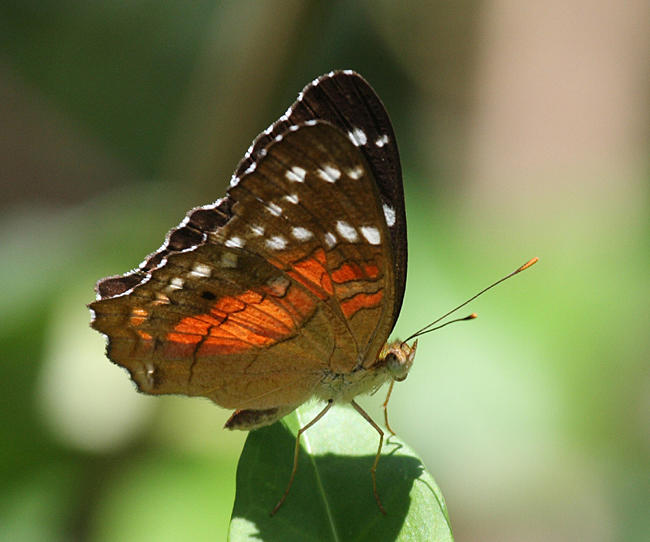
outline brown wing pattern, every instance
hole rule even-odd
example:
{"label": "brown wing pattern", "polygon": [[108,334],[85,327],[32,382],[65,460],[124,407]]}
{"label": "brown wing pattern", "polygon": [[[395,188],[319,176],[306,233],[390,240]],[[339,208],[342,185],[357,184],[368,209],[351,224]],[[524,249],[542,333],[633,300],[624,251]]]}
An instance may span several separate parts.
{"label": "brown wing pattern", "polygon": [[331,72],[315,79],[301,91],[296,102],[289,107],[285,113],[254,140],[232,177],[237,178],[255,161],[259,159],[270,142],[294,126],[312,120],[323,120],[331,123],[351,136],[370,165],[381,201],[393,214],[393,218],[388,226],[394,252],[395,298],[392,317],[394,325],[399,314],[405,289],[407,264],[407,244],[406,221],[401,168],[397,143],[388,114],[380,99],[364,78],[350,69]]}
{"label": "brown wing pattern", "polygon": [[231,248],[205,244],[187,252],[171,254],[166,263],[152,272],[150,279],[138,285],[128,294],[96,301],[91,306],[95,313],[94,327],[109,337],[107,352],[112,361],[127,368],[141,391],[154,394],[175,393],[208,396],[223,406],[233,408],[267,408],[283,404],[295,404],[304,401],[310,389],[318,382],[318,363],[327,358],[326,337],[315,337],[303,327],[308,320],[318,328],[327,323],[312,297],[290,281],[284,274],[259,257]]}
{"label": "brown wing pattern", "polygon": [[230,190],[231,196],[242,204],[233,206],[235,218],[222,232],[225,237],[241,220],[253,228],[260,228],[260,219],[267,225],[264,235],[247,237],[245,248],[263,254],[268,261],[280,268],[329,306],[332,313],[344,324],[346,333],[336,330],[337,346],[329,365],[334,372],[345,372],[363,364],[367,357],[374,357],[385,341],[392,327],[391,314],[395,295],[391,245],[385,218],[378,202],[377,191],[363,155],[345,134],[328,123],[312,121],[312,126],[301,126],[300,133],[290,130],[282,137],[280,144],[270,146],[265,156],[248,176]]}
{"label": "brown wing pattern", "polygon": [[90,305],[96,315],[92,326],[109,336],[108,355],[113,361],[127,368],[140,389],[148,393],[178,393],[207,396],[224,407],[258,409],[302,403],[327,372],[348,372],[365,362],[372,363],[392,327],[393,283],[391,245],[386,224],[364,156],[345,134],[328,123],[315,122],[290,130],[267,148],[265,155],[229,189],[229,196],[213,205],[193,210],[179,228],[170,233],[167,243],[135,272],[98,283],[99,300]]}

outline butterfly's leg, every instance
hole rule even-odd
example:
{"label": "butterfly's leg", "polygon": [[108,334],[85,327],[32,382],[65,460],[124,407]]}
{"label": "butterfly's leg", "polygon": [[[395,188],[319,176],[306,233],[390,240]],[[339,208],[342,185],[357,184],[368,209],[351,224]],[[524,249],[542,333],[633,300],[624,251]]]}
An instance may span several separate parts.
{"label": "butterfly's leg", "polygon": [[395,434],[394,430],[391,427],[388,420],[387,407],[388,402],[392,392],[395,380],[391,380],[388,390],[386,398],[382,406],[384,411],[385,426],[393,436]]}
{"label": "butterfly's leg", "polygon": [[283,495],[273,509],[270,515],[274,515],[286,499],[294,480],[297,469],[300,443],[300,438],[303,433],[323,417],[326,413],[333,405],[333,401],[330,399],[325,407],[321,410],[317,416],[299,430],[296,437],[295,445],[293,466],[289,481]]}
{"label": "butterfly's leg", "polygon": [[386,513],[378,494],[376,480],[376,469],[380,456],[383,444],[384,433],[381,429],[363,409],[363,408],[352,399],[351,403],[354,408],[373,426],[380,436],[378,450],[373,464],[371,468],[371,474],[373,486],[373,492],[377,503],[381,512],[385,515]]}

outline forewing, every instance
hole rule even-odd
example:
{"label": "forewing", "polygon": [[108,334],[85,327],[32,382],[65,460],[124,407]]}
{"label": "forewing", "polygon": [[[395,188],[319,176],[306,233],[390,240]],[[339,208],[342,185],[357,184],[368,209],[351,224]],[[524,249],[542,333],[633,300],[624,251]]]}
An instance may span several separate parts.
{"label": "forewing", "polygon": [[333,71],[315,79],[302,90],[297,99],[280,118],[254,140],[232,178],[237,178],[258,159],[270,142],[293,126],[315,119],[325,120],[341,129],[357,145],[367,161],[377,186],[381,205],[387,216],[392,248],[395,289],[395,300],[393,306],[392,321],[394,326],[399,314],[405,289],[407,266],[407,237],[402,175],[398,149],[390,118],[379,97],[363,77],[351,70]]}

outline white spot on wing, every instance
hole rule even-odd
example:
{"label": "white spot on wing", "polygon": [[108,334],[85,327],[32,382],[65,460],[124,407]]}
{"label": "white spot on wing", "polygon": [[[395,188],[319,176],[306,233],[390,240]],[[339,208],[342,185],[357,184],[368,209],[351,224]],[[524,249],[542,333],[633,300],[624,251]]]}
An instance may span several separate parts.
{"label": "white spot on wing", "polygon": [[313,237],[313,233],[309,230],[303,227],[292,227],[292,236],[298,240],[305,241]]}
{"label": "white spot on wing", "polygon": [[195,263],[192,268],[190,274],[198,277],[209,278],[212,272],[211,268],[205,264]]}
{"label": "white spot on wing", "polygon": [[298,166],[294,166],[284,174],[289,181],[296,182],[304,182],[305,180],[306,170]]}
{"label": "white spot on wing", "polygon": [[370,226],[362,226],[360,229],[362,234],[367,241],[373,245],[379,245],[381,240],[380,232],[376,227]]}
{"label": "white spot on wing", "polygon": [[383,205],[383,211],[385,216],[386,222],[389,227],[392,227],[395,223],[395,221],[396,217],[394,208],[393,208],[389,205],[385,203]]}
{"label": "white spot on wing", "polygon": [[323,164],[321,169],[318,169],[317,174],[324,180],[331,183],[334,183],[340,178],[341,174],[340,170],[330,164]]}
{"label": "white spot on wing", "polygon": [[339,220],[336,224],[336,228],[339,234],[345,239],[350,242],[356,242],[358,239],[358,234],[355,228],[345,221]]}
{"label": "white spot on wing", "polygon": [[145,377],[146,385],[148,389],[153,389],[155,382],[155,368],[151,362],[147,362],[144,366],[144,373]]}
{"label": "white spot on wing", "polygon": [[348,136],[355,146],[361,146],[367,144],[367,137],[365,133],[362,129],[356,127],[351,130],[353,131],[348,132]]}
{"label": "white spot on wing", "polygon": [[252,233],[257,236],[261,236],[264,234],[265,230],[264,226],[254,225],[252,225],[251,228]]}
{"label": "white spot on wing", "polygon": [[282,213],[282,208],[276,204],[272,202],[270,203],[269,203],[267,207],[270,213],[275,216],[280,216]]}
{"label": "white spot on wing", "polygon": [[276,235],[266,240],[266,246],[274,250],[279,250],[284,249],[287,245],[287,241],[284,237],[280,235]]}
{"label": "white spot on wing", "polygon": [[375,145],[380,148],[387,144],[389,141],[389,136],[385,134],[379,137],[378,137],[376,141],[375,140]]}
{"label": "white spot on wing", "polygon": [[235,187],[240,182],[240,178],[237,176],[233,174],[230,181],[230,187]]}
{"label": "white spot on wing", "polygon": [[244,174],[249,174],[256,170],[256,163],[254,162],[250,164],[250,166],[245,170]]}
{"label": "white spot on wing", "polygon": [[169,285],[168,288],[174,290],[178,289],[182,289],[184,285],[184,281],[182,278],[178,277],[174,277],[169,281]]}
{"label": "white spot on wing", "polygon": [[294,204],[298,204],[299,203],[299,199],[298,195],[294,193],[294,194],[285,195],[283,199],[284,199],[289,202]]}
{"label": "white spot on wing", "polygon": [[241,248],[245,245],[245,241],[239,237],[235,236],[234,237],[227,239],[224,243],[226,247],[233,248]]}
{"label": "white spot on wing", "polygon": [[331,248],[336,245],[337,241],[336,237],[333,233],[329,232],[327,232],[324,237],[324,241],[328,248]]}
{"label": "white spot on wing", "polygon": [[350,178],[354,180],[358,180],[363,174],[363,169],[361,165],[358,165],[348,170],[347,174]]}

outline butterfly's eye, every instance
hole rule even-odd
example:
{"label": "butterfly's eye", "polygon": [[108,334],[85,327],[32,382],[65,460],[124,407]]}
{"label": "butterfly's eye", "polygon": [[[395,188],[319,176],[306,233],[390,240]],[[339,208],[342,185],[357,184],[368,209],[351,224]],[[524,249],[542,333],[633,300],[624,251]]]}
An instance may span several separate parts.
{"label": "butterfly's eye", "polygon": [[389,352],[384,359],[392,377],[399,382],[405,379],[408,374],[411,365],[404,356],[399,356],[393,352]]}
{"label": "butterfly's eye", "polygon": [[417,341],[411,346],[404,342],[398,340],[386,345],[380,355],[380,360],[388,370],[393,380],[400,381],[405,379],[413,363],[417,346]]}

